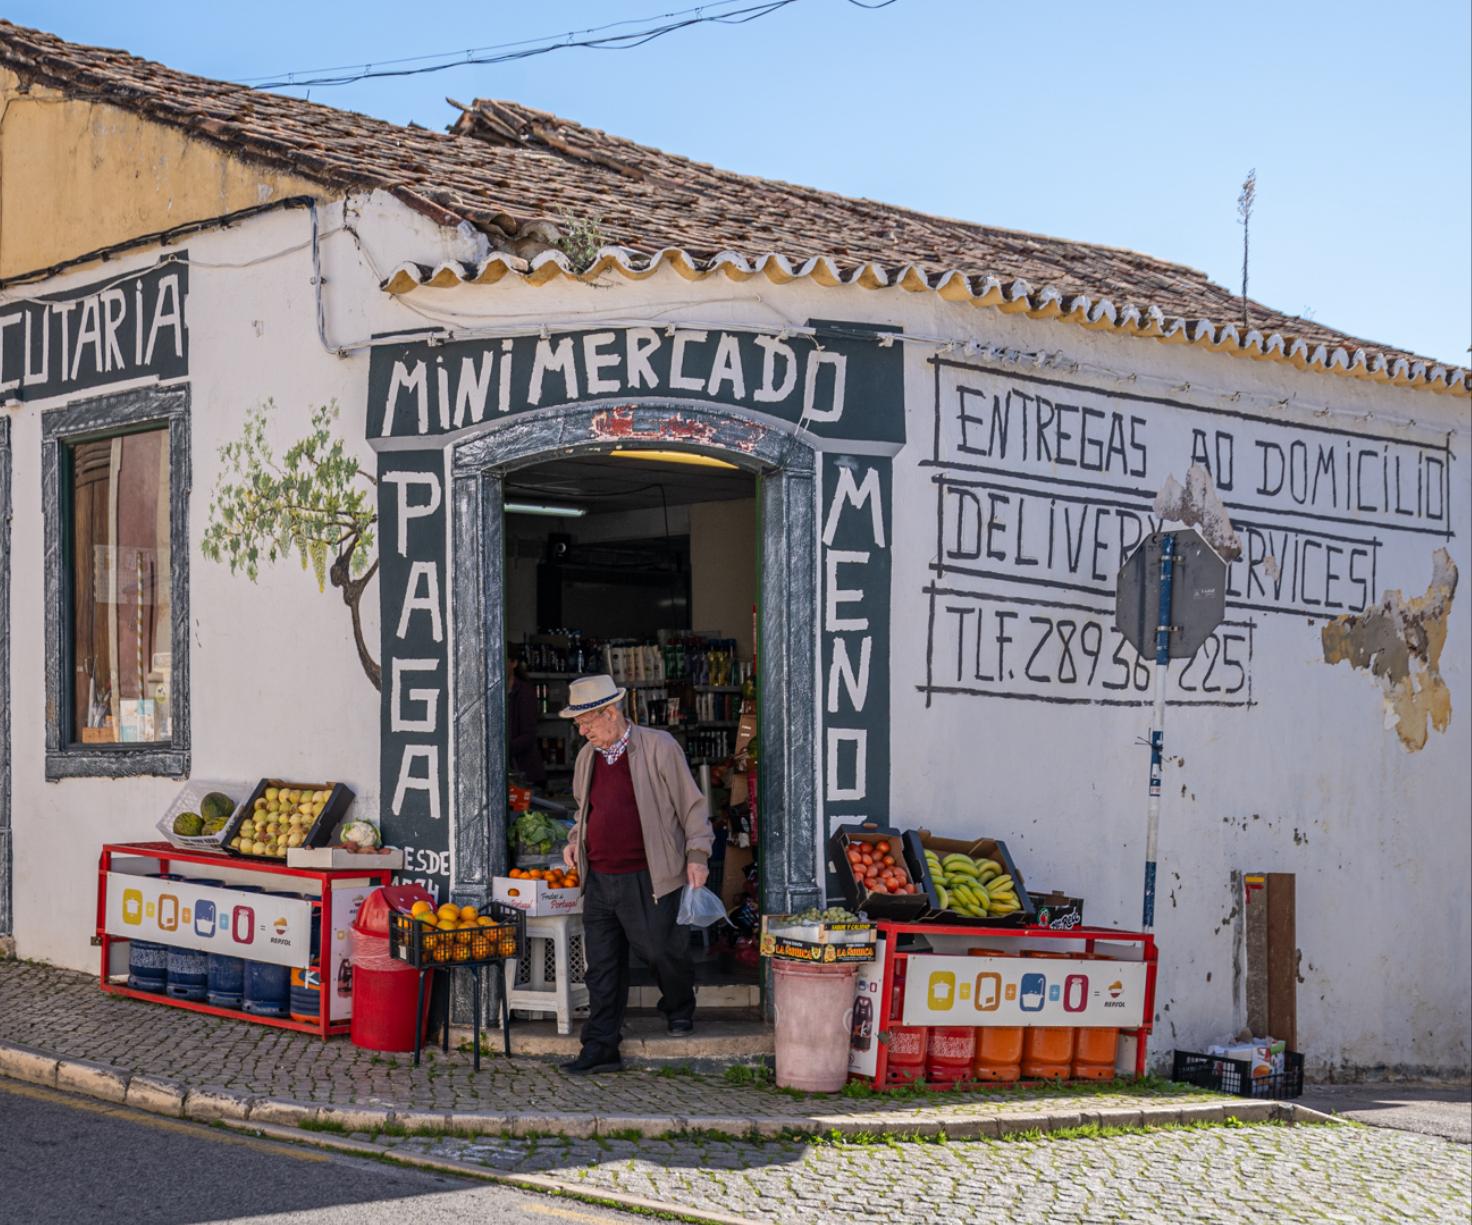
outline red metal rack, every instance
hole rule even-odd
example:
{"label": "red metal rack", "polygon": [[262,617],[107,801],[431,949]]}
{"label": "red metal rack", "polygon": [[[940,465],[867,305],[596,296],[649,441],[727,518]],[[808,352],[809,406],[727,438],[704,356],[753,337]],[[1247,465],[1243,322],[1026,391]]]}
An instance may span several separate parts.
{"label": "red metal rack", "polygon": [[[902,1023],[894,1013],[892,1003],[897,961],[912,956],[910,952],[896,950],[900,934],[915,933],[930,936],[960,937],[977,942],[992,942],[1021,939],[1082,943],[1084,955],[1095,953],[1096,944],[1139,944],[1146,968],[1146,984],[1144,1004],[1144,1023],[1138,1028],[1120,1030],[1135,1039],[1135,1074],[1142,1077],[1145,1073],[1147,1041],[1152,1028],[1157,973],[1157,948],[1152,933],[1081,927],[1066,930],[1032,927],[1011,928],[888,921],[880,921],[877,926],[885,951],[874,1028],[879,1037],[873,1088],[878,1092],[897,1087],[888,1083],[889,1055],[887,1037],[892,1024]],[[928,1085],[935,1091],[973,1087],[971,1082],[963,1081],[956,1084]]]}
{"label": "red metal rack", "polygon": [[313,903],[320,934],[320,956],[325,958],[330,947],[333,885],[373,884],[390,885],[395,870],[382,868],[324,869],[291,868],[284,863],[177,848],[167,842],[157,842],[104,844],[99,859],[96,932],[101,948],[100,985],[105,992],[218,1016],[328,1037],[349,1032],[349,1021],[331,1022],[327,990],[323,990],[319,1020],[315,1023],[259,1015],[200,1002],[176,999],[150,992],[141,991],[111,981],[111,946],[130,943],[127,939],[106,933],[106,883],[115,856],[157,860],[160,872],[170,871],[170,864],[186,863],[211,868],[316,881],[321,897]]}

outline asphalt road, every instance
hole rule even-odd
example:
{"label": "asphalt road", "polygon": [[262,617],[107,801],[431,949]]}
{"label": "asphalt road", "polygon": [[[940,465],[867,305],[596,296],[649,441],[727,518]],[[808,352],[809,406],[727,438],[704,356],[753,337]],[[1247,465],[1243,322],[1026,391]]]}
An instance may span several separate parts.
{"label": "asphalt road", "polygon": [[0,1225],[25,1225],[136,1222],[151,1225],[191,1225],[196,1222],[313,1223],[424,1225],[461,1221],[492,1225],[556,1225],[560,1222],[614,1225],[648,1220],[601,1207],[240,1135],[223,1129],[169,1119],[0,1079]]}
{"label": "asphalt road", "polygon": [[1437,1136],[1465,1144],[1472,1143],[1472,1090],[1466,1085],[1436,1085],[1423,1083],[1366,1082],[1340,1085],[1307,1085],[1299,1102],[1314,1109],[1343,1116],[1362,1123]]}

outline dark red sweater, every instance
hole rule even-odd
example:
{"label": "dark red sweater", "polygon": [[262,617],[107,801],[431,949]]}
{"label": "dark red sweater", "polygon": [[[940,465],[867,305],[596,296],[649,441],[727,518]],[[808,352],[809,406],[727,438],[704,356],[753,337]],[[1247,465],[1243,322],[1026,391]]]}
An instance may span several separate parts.
{"label": "dark red sweater", "polygon": [[599,757],[595,760],[590,787],[587,838],[587,858],[591,869],[606,874],[629,874],[648,868],[642,837],[642,830],[631,777],[629,755],[627,750],[612,767]]}

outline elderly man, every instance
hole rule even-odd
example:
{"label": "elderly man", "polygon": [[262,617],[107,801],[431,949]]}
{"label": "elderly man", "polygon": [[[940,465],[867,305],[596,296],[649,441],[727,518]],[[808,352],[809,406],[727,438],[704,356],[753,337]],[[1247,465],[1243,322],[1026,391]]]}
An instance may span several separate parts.
{"label": "elderly man", "polygon": [[690,771],[681,746],[668,733],[635,725],[622,712],[625,691],[604,674],[573,680],[563,718],[571,719],[588,741],[576,759],[572,784],[579,811],[563,856],[568,865],[578,870],[584,895],[584,947],[590,1006],[579,1056],[563,1068],[577,1074],[621,1070],[619,1048],[628,995],[630,949],[636,950],[654,971],[662,996],[659,1006],[673,1035],[691,1034],[696,999],[687,932],[676,924],[682,886],[704,886],[713,839],[706,802]]}

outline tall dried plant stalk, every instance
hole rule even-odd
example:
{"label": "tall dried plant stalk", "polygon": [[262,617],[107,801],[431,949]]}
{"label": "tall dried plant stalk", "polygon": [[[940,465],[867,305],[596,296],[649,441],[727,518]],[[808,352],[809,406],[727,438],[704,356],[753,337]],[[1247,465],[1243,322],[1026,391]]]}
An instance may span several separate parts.
{"label": "tall dried plant stalk", "polygon": [[1239,221],[1243,229],[1242,286],[1241,296],[1242,326],[1244,333],[1249,329],[1248,305],[1248,281],[1250,220],[1255,202],[1257,181],[1255,168],[1251,168],[1244,180],[1237,201],[1237,212]]}

